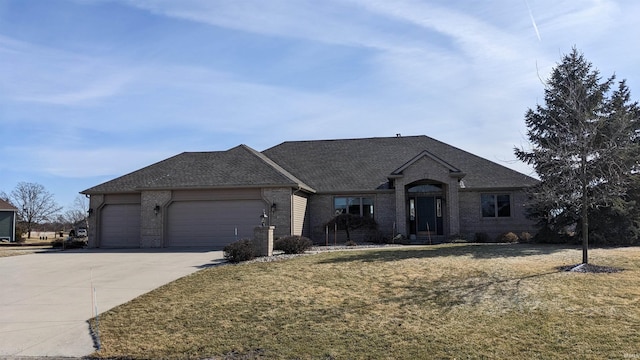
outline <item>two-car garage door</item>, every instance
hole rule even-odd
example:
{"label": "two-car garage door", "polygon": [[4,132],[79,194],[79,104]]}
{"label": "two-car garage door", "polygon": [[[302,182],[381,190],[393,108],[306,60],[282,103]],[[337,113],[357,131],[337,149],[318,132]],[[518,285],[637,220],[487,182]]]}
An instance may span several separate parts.
{"label": "two-car garage door", "polygon": [[98,246],[104,248],[128,248],[146,247],[142,238],[142,219],[146,216],[151,226],[159,226],[158,233],[162,233],[164,247],[206,247],[210,249],[221,249],[226,245],[238,240],[253,237],[253,229],[260,224],[260,216],[266,204],[260,198],[260,189],[251,190],[221,191],[184,191],[174,192],[170,201],[158,214],[154,214],[152,206],[147,209],[142,207],[140,195],[107,196],[100,212]]}
{"label": "two-car garage door", "polygon": [[166,245],[173,247],[182,247],[203,246],[220,249],[226,245],[240,239],[252,237],[254,228],[260,224],[260,215],[265,207],[264,202],[260,200],[210,200],[208,201],[179,201],[171,203],[167,209],[167,222]]}

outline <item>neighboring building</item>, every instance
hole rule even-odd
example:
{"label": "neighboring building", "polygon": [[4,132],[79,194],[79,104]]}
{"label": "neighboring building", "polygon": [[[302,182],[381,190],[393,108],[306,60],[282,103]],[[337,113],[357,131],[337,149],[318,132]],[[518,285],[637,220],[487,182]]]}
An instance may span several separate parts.
{"label": "neighboring building", "polygon": [[226,151],[208,152],[186,152],[81,192],[90,196],[89,247],[148,247],[201,246],[219,248],[235,240],[252,236],[254,227],[259,225],[263,211],[267,216],[268,224],[275,226],[275,236],[302,235],[310,237],[316,242],[324,242],[327,230],[323,225],[338,213],[345,212],[375,218],[382,236],[390,238],[397,234],[420,241],[441,241],[453,235],[462,235],[472,240],[475,233],[486,233],[492,237],[504,232],[533,232],[533,224],[524,215],[525,188],[536,183],[535,179],[426,136],[285,142],[260,153],[243,144]]}
{"label": "neighboring building", "polygon": [[16,214],[18,209],[4,200],[0,199],[0,241],[8,241],[12,242],[16,241],[15,236]]}

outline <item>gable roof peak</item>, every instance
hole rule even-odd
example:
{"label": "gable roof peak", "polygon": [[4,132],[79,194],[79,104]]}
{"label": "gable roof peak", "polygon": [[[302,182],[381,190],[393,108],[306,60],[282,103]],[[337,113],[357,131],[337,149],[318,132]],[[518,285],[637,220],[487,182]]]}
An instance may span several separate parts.
{"label": "gable roof peak", "polygon": [[458,168],[454,166],[437,156],[427,150],[424,150],[397,169],[390,174],[393,176],[397,176],[402,174],[402,172],[414,164],[421,159],[426,157],[432,160],[439,164],[448,169],[451,174],[461,178],[466,175]]}

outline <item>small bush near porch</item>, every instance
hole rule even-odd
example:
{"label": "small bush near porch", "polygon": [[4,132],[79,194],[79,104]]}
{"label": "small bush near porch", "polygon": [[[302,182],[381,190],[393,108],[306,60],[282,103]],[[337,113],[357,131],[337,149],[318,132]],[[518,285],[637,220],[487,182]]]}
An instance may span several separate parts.
{"label": "small bush near porch", "polygon": [[513,244],[448,244],[429,247],[411,247],[324,253],[268,263],[252,263],[208,268],[142,296],[101,316],[99,332],[103,348],[96,356],[121,358],[193,358],[375,359],[382,358],[405,359],[428,358],[573,359],[640,358],[640,301],[640,248],[592,249],[590,261],[598,265],[622,268],[623,272],[594,274],[561,271],[561,267],[581,262],[580,251],[556,246]]}

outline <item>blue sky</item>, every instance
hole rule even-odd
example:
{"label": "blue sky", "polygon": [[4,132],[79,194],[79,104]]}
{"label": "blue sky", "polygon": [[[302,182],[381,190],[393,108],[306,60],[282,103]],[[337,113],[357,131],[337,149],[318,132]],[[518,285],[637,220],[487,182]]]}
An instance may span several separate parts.
{"label": "blue sky", "polygon": [[245,144],[261,151],[284,141],[425,134],[529,175],[532,170],[515,160],[512,148],[526,146],[524,112],[543,100],[544,83],[554,65],[575,45],[605,77],[613,74],[626,79],[635,100],[640,89],[637,17],[640,13],[640,2],[633,0],[495,0],[491,1],[285,0],[76,0],[70,1],[0,0],[0,190],[9,193],[20,181],[40,183],[54,195],[60,206],[71,206],[79,191],[185,151],[218,151]]}

